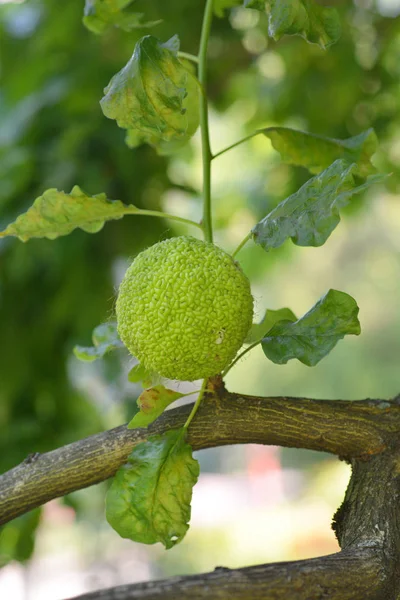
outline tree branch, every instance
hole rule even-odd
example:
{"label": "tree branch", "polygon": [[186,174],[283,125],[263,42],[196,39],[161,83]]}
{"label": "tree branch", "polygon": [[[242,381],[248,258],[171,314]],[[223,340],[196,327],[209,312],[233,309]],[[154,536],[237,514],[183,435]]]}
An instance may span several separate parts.
{"label": "tree branch", "polygon": [[231,570],[219,567],[210,573],[186,577],[176,577],[165,580],[120,586],[82,595],[73,600],[198,600],[202,599],[223,600],[380,600],[390,597],[385,595],[387,584],[381,576],[381,561],[379,553],[367,548],[309,560],[271,564]]}
{"label": "tree branch", "polygon": [[[394,435],[400,433],[400,405],[398,399],[390,402],[376,400],[342,401],[313,400],[298,398],[265,398],[229,393],[218,378],[210,381],[212,391],[207,395],[188,432],[188,441],[195,450],[231,444],[252,443],[268,444],[324,451],[347,458],[356,457],[366,458],[384,450]],[[123,426],[95,435],[41,455],[32,455],[15,468],[0,476],[0,525],[5,523],[52,499],[103,481],[111,477],[125,461],[135,445],[146,440],[149,436],[182,426],[187,418],[192,404],[168,411],[147,429],[129,430]]]}

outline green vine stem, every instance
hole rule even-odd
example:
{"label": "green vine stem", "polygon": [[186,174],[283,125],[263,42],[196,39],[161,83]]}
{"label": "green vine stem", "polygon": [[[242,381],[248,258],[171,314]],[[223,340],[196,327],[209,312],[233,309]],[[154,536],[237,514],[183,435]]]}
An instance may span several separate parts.
{"label": "green vine stem", "polygon": [[200,120],[202,151],[203,173],[203,217],[202,222],[205,240],[211,242],[213,241],[212,221],[211,210],[211,167],[212,155],[210,145],[208,114],[207,85],[207,53],[213,14],[213,0],[207,0],[204,15],[200,41],[199,56],[199,81],[204,91],[200,96]]}
{"label": "green vine stem", "polygon": [[237,356],[229,366],[222,372],[222,376],[224,377],[240,359],[244,357],[248,352],[261,343],[262,340],[258,340],[250,345],[244,350],[239,354]]}
{"label": "green vine stem", "polygon": [[252,233],[250,231],[246,236],[241,242],[232,254],[233,259],[245,245],[251,238]]}
{"label": "green vine stem", "polygon": [[259,135],[265,131],[266,130],[257,130],[257,131],[241,139],[213,155],[212,159],[214,159],[224,154],[234,148],[242,144],[256,136]]}
{"label": "green vine stem", "polygon": [[179,51],[178,54],[178,58],[186,59],[193,62],[198,63],[199,63],[199,59],[198,56],[194,55],[193,54],[181,51]]}
{"label": "green vine stem", "polygon": [[203,226],[199,223],[195,221],[181,217],[162,212],[149,210],[136,209],[131,213],[127,213],[129,214],[147,216],[151,216],[161,218],[165,218],[170,220],[174,220],[188,225],[195,226],[203,231]]}
{"label": "green vine stem", "polygon": [[190,414],[185,423],[183,427],[183,429],[187,430],[197,411],[203,399],[206,389],[208,379],[204,379],[197,399]]}

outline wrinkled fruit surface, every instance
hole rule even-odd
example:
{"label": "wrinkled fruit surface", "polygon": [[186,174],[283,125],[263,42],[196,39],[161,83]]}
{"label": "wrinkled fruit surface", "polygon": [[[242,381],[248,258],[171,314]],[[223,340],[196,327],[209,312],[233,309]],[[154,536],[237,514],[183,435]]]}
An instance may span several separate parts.
{"label": "wrinkled fruit surface", "polygon": [[148,370],[167,378],[188,381],[209,377],[221,372],[232,360],[240,348],[252,322],[253,304],[249,281],[230,255],[214,245],[194,238],[182,236],[173,238],[156,244],[139,254],[128,269],[120,287],[116,307],[119,335],[128,349]]}

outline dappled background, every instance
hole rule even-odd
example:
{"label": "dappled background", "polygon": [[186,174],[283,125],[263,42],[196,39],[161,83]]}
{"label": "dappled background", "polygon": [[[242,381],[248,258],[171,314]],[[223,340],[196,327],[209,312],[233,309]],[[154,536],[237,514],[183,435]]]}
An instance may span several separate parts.
{"label": "dappled background", "polygon": [[[228,388],[245,393],[351,399],[394,396],[399,390],[400,324],[400,205],[400,1],[330,1],[340,11],[343,28],[342,40],[326,52],[298,37],[286,37],[276,43],[267,37],[267,19],[259,12],[238,7],[215,21],[210,47],[210,78],[212,145],[215,152],[261,126],[284,125],[343,139],[374,126],[381,144],[374,162],[380,171],[392,174],[384,184],[353,200],[340,225],[322,248],[298,248],[288,242],[269,254],[249,243],[238,257],[252,283],[257,313],[286,306],[301,316],[331,287],[350,293],[359,302],[362,336],[345,338],[326,359],[312,369],[294,361],[283,367],[269,363],[257,347],[227,377]],[[53,502],[0,529],[0,596],[23,600],[55,600],[98,587],[174,574],[197,572],[220,565],[232,567],[265,561],[304,558],[337,550],[329,522],[344,492],[349,467],[331,458],[309,452],[248,446],[199,453],[203,473],[194,491],[192,526],[183,543],[169,551],[121,540],[105,521],[103,505],[106,483]],[[125,64],[143,30],[128,33],[114,29],[99,37],[82,27],[83,0],[43,0],[0,2],[0,231],[49,187],[69,191],[76,183],[90,194],[104,192],[111,198],[196,219],[201,217],[201,168],[199,135],[181,152],[167,159],[146,146],[131,151],[124,143],[124,132],[104,117],[98,104],[108,80]],[[126,374],[133,362],[121,351],[94,365],[79,363],[72,354],[74,344],[89,344],[92,328],[112,317],[116,288],[130,259],[140,250],[171,235],[196,232],[162,220],[131,216],[108,224],[95,236],[79,230],[55,241],[33,240],[24,244],[10,237],[0,242],[0,472],[8,470],[32,452],[43,452],[127,421],[141,388],[127,382]],[[232,251],[256,222],[309,178],[307,170],[284,165],[266,137],[259,136],[214,161],[213,188],[216,243]],[[196,53],[203,5],[202,0],[136,0],[149,19],[164,19],[151,32],[164,41],[178,32],[183,50]]]}

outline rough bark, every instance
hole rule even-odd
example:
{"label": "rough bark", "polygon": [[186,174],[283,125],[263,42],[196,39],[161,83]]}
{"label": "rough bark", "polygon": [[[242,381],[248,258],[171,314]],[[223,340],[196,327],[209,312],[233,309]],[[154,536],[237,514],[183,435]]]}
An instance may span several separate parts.
{"label": "rough bark", "polygon": [[380,555],[370,549],[351,552],[342,552],[324,557],[302,561],[279,563],[233,570],[220,568],[211,573],[187,577],[175,577],[167,580],[115,587],[79,596],[75,600],[196,600],[208,598],[214,600],[385,600],[387,586],[381,566]]}
{"label": "rough bark", "polygon": [[[300,398],[263,398],[230,393],[217,381],[213,391],[206,398],[190,427],[188,439],[194,450],[232,444],[254,443],[276,445],[328,452],[342,457],[364,459],[386,449],[389,439],[400,430],[400,404],[398,400],[388,401],[376,400],[344,401],[315,400]],[[146,440],[150,435],[183,425],[193,405],[187,405],[167,412],[147,429],[129,430],[123,426],[95,435],[44,454],[31,455],[18,466],[0,476],[0,525],[5,523],[52,499],[100,482],[112,476],[125,461],[135,445]]]}
{"label": "rough bark", "polygon": [[[400,591],[400,403],[398,398],[393,400],[335,401],[288,398],[261,398],[228,393],[220,380],[214,380],[204,403],[189,430],[189,441],[195,450],[221,445],[237,443],[261,443],[326,451],[351,461],[353,471],[344,502],[336,514],[333,525],[342,551],[334,555],[309,560],[258,566],[234,570],[218,568],[212,573],[119,587],[83,595],[76,600],[157,600],[181,600],[211,598],[219,600],[391,600],[399,600]],[[192,407],[185,406],[168,412],[148,429],[129,430],[124,426],[91,437],[42,455],[31,455],[22,463],[0,477],[0,523],[4,523],[53,498],[107,479],[123,464],[134,446],[154,433],[161,433],[184,423]]]}

